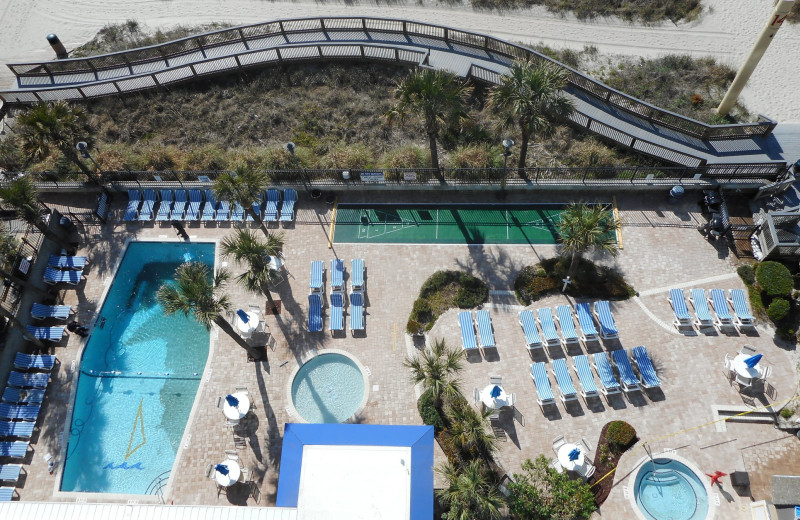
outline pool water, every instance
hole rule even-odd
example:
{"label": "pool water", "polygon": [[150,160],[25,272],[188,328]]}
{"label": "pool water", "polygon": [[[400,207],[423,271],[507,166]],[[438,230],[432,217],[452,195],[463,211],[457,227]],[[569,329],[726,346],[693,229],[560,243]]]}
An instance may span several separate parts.
{"label": "pool water", "polygon": [[214,266],[214,243],[170,243],[134,242],[129,245],[111,286],[81,360],[76,397],[69,433],[67,454],[61,484],[62,491],[138,494],[156,493],[166,482],[187,422],[209,352],[209,331],[192,318],[177,314],[166,316],[154,295],[163,283],[172,280],[175,269],[184,261],[197,261]]}
{"label": "pool water", "polygon": [[291,395],[295,408],[302,418],[311,423],[341,423],[357,412],[364,396],[364,376],[355,362],[348,357],[340,354],[329,353],[319,355],[307,362],[300,368],[292,382]]}
{"label": "pool water", "polygon": [[701,520],[707,517],[709,507],[707,491],[695,472],[679,461],[665,458],[659,458],[651,462],[645,462],[645,466],[638,473],[635,485],[636,502],[644,516],[650,520]]}

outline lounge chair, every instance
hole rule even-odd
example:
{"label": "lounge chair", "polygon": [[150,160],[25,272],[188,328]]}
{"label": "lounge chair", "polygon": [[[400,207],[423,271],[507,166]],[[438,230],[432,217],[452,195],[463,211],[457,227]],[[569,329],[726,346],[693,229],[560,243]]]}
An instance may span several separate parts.
{"label": "lounge chair", "polygon": [[216,212],[215,220],[218,222],[225,221],[229,221],[231,217],[231,209],[229,201],[219,201],[219,206]]}
{"label": "lounge chair", "polygon": [[330,282],[332,291],[339,291],[343,290],[344,286],[344,280],[343,276],[344,272],[344,267],[343,260],[339,259],[331,259],[331,280]]}
{"label": "lounge chair", "polygon": [[350,286],[352,291],[362,291],[365,289],[364,270],[364,259],[352,259],[351,264],[351,274]]}
{"label": "lounge chair", "polygon": [[312,292],[321,292],[323,287],[323,275],[324,267],[322,261],[311,261],[311,274],[309,287]]}
{"label": "lounge chair", "polygon": [[29,441],[6,441],[4,442],[0,442],[0,457],[19,458],[24,458],[27,452],[29,445]]}
{"label": "lounge chair", "polygon": [[46,388],[49,382],[50,374],[44,373],[22,373],[13,371],[9,374],[8,381],[8,385],[12,387],[21,388]]}
{"label": "lounge chair", "polygon": [[470,311],[460,311],[458,316],[462,339],[462,350],[467,351],[473,350],[477,348],[475,333],[471,313]]}
{"label": "lounge chair", "polygon": [[353,292],[349,295],[350,303],[350,326],[351,332],[359,330],[364,330],[364,308],[363,293],[357,292]]}
{"label": "lounge chair", "polygon": [[46,305],[34,302],[31,311],[31,318],[39,320],[49,318],[63,320],[67,319],[71,311],[71,306],[67,305]]}
{"label": "lounge chair", "polygon": [[231,222],[242,222],[244,219],[245,210],[244,209],[239,202],[234,202],[230,217]]}
{"label": "lounge chair", "polygon": [[320,294],[315,293],[308,296],[309,305],[308,328],[308,332],[321,332],[323,327],[322,318],[322,302]]}
{"label": "lounge chair", "polygon": [[733,318],[728,307],[728,302],[727,302],[724,290],[718,289],[712,289],[710,292],[710,301],[713,307],[717,319],[715,324],[719,326],[733,325]]}
{"label": "lounge chair", "polygon": [[138,219],[140,221],[151,221],[154,217],[154,212],[153,212],[156,200],[156,194],[155,190],[150,189],[146,189],[144,192],[143,204],[139,212]]}
{"label": "lounge chair", "polygon": [[569,374],[567,365],[564,358],[554,359],[552,363],[552,371],[556,379],[559,390],[561,395],[560,398],[564,403],[578,399],[577,392],[574,387],[573,383]]}
{"label": "lounge chair", "polygon": [[576,306],[576,312],[581,329],[582,339],[584,342],[591,341],[599,341],[599,335],[594,325],[589,304],[587,303],[578,303]]}
{"label": "lounge chair", "polygon": [[683,290],[679,289],[671,289],[669,293],[669,300],[672,306],[674,314],[673,324],[678,328],[685,327],[692,327],[692,320],[684,296]]}
{"label": "lounge chair", "polygon": [[201,221],[206,222],[210,222],[215,220],[215,218],[217,203],[212,190],[205,190],[205,198],[206,202],[203,206],[200,218]]}
{"label": "lounge chair", "polygon": [[566,305],[561,305],[557,307],[557,317],[565,346],[572,344],[579,344],[579,340],[572,316],[572,312],[570,306]]}
{"label": "lounge chair", "polygon": [[200,207],[203,201],[202,191],[195,189],[190,189],[189,192],[189,204],[186,212],[185,219],[187,221],[193,221],[197,220],[200,216]]}
{"label": "lounge chair", "polygon": [[9,482],[16,482],[19,478],[22,468],[22,464],[4,464],[0,466],[0,481]]}
{"label": "lounge chair", "polygon": [[600,390],[606,397],[607,401],[610,395],[620,393],[620,386],[614,375],[613,371],[606,352],[600,352],[592,355],[593,364],[601,381],[602,388]]}
{"label": "lounge chair", "polygon": [[619,334],[612,314],[610,309],[610,305],[608,301],[599,301],[594,303],[594,312],[601,327],[600,334],[603,339],[615,339],[619,337]]}
{"label": "lounge chair", "polygon": [[132,189],[128,191],[129,200],[124,214],[123,221],[133,221],[137,219],[138,214],[140,205],[142,201],[141,198],[141,194],[138,190]]}
{"label": "lounge chair", "polygon": [[65,270],[68,269],[83,270],[87,262],[87,257],[83,256],[54,255],[50,255],[48,262],[48,266],[53,268]]}
{"label": "lounge chair", "polygon": [[158,221],[166,221],[170,219],[170,216],[174,199],[172,190],[162,189],[164,190],[160,190],[160,196],[161,200],[159,206],[155,220]]}
{"label": "lounge chair", "polygon": [[15,355],[14,362],[14,368],[21,370],[37,369],[49,371],[53,369],[56,361],[56,355],[31,355],[19,352]]}
{"label": "lounge chair", "polygon": [[690,299],[695,310],[696,318],[695,322],[698,327],[712,327],[715,325],[708,306],[708,300],[704,289],[692,289]]}
{"label": "lounge chair", "polygon": [[544,336],[546,346],[554,346],[560,344],[560,339],[553,318],[552,312],[550,308],[542,308],[537,311],[539,325]]}
{"label": "lounge chair", "polygon": [[[263,216],[263,211],[265,194],[263,192],[260,196],[251,203],[251,210],[254,216],[260,221],[262,220]],[[254,220],[252,215],[248,215],[247,220],[252,221]]]}
{"label": "lounge chair", "polygon": [[28,332],[37,339],[50,341],[53,342],[60,342],[64,334],[65,327],[61,326],[49,327],[38,327],[28,325],[26,328]]}
{"label": "lounge chair", "polygon": [[15,492],[15,488],[10,486],[0,486],[0,502],[8,502],[12,501]]}
{"label": "lounge chair", "polygon": [[187,200],[187,194],[186,190],[175,190],[175,199],[170,213],[169,220],[183,220],[186,210],[188,201]]}
{"label": "lounge chair", "polygon": [[476,319],[481,348],[496,348],[496,346],[490,314],[487,310],[478,310],[476,313]]}
{"label": "lounge chair", "polygon": [[15,405],[6,403],[2,403],[0,406],[0,419],[4,419],[10,421],[20,420],[25,421],[37,421],[41,406],[39,405]]}
{"label": "lounge chair", "polygon": [[627,351],[623,350],[616,350],[611,352],[613,362],[619,373],[623,391],[626,392],[636,391],[640,390],[640,382],[633,370]]}
{"label": "lounge chair", "polygon": [[751,314],[749,309],[744,291],[740,289],[731,289],[729,292],[729,300],[734,311],[736,324],[741,327],[755,327],[755,319]]}
{"label": "lounge chair", "polygon": [[80,281],[82,276],[82,271],[78,270],[59,270],[51,267],[47,267],[44,272],[43,281],[48,284],[53,285],[59,283],[65,283],[73,285],[77,285]]}
{"label": "lounge chair", "polygon": [[599,393],[592,374],[587,355],[580,355],[572,358],[573,368],[578,377],[582,389],[581,394],[585,400],[591,397],[599,397]]}
{"label": "lounge chair", "polygon": [[268,189],[266,193],[266,204],[264,210],[264,221],[274,222],[278,220],[278,204],[280,201],[280,191],[276,189]]}
{"label": "lounge chair", "polygon": [[285,222],[292,221],[294,218],[295,203],[297,198],[296,190],[292,189],[285,189],[284,192],[284,201],[281,207],[280,212],[280,221]]}
{"label": "lounge chair", "polygon": [[341,293],[332,292],[330,296],[331,309],[330,322],[330,330],[331,332],[344,330],[343,305],[343,294]]}
{"label": "lounge chair", "polygon": [[526,348],[530,350],[539,349],[543,347],[533,313],[529,310],[524,310],[519,313],[519,322],[522,327],[525,336],[526,344]]}
{"label": "lounge chair", "polygon": [[657,375],[654,367],[645,347],[643,346],[637,346],[631,350],[634,362],[638,369],[642,379],[641,385],[645,388],[651,388],[660,387],[660,381]]}
{"label": "lounge chair", "polygon": [[546,368],[544,362],[538,362],[530,365],[531,369],[531,374],[537,394],[537,402],[543,410],[544,405],[555,404],[555,400],[547,374]]}
{"label": "lounge chair", "polygon": [[8,386],[4,391],[2,397],[3,402],[14,404],[42,404],[46,390],[44,389],[21,389]]}

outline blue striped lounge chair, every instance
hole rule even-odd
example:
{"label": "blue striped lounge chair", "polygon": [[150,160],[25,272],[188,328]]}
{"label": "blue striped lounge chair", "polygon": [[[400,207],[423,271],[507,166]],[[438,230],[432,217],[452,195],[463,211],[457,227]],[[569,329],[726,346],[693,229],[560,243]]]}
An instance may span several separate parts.
{"label": "blue striped lounge chair", "polygon": [[13,370],[9,375],[8,382],[8,386],[27,389],[28,388],[46,388],[49,382],[50,375],[46,373],[21,373]]}
{"label": "blue striped lounge chair", "polygon": [[466,352],[476,349],[477,345],[473,323],[470,311],[461,311],[458,315],[459,324],[461,332],[462,342],[462,349]]}
{"label": "blue striped lounge chair", "polygon": [[476,313],[476,319],[481,348],[496,348],[496,344],[493,332],[493,329],[490,315],[488,310],[478,310]]}
{"label": "blue striped lounge chair", "polygon": [[592,358],[594,366],[600,379],[602,388],[600,390],[608,401],[610,395],[616,394],[620,394],[620,384],[616,379],[611,365],[606,352],[600,352],[592,355]]}
{"label": "blue striped lounge chair", "polygon": [[572,358],[573,369],[578,377],[582,389],[581,393],[585,400],[591,397],[599,397],[599,393],[595,383],[587,356],[583,354]]}
{"label": "blue striped lounge chair", "polygon": [[734,311],[736,324],[740,327],[749,328],[755,327],[755,319],[751,314],[749,309],[744,291],[740,289],[731,289],[729,292],[729,301]]}
{"label": "blue striped lounge chair", "polygon": [[710,292],[710,301],[714,310],[714,314],[716,315],[716,324],[721,327],[733,325],[733,317],[730,312],[724,290],[718,289],[712,289]]}
{"label": "blue striped lounge chair", "polygon": [[569,401],[573,401],[578,399],[578,396],[571,379],[565,359],[559,358],[552,361],[552,371],[556,379],[557,385],[561,394],[560,398],[565,404]]}
{"label": "blue striped lounge chair", "polygon": [[141,194],[137,189],[132,189],[128,190],[128,194],[129,200],[124,214],[123,221],[133,221],[137,219],[140,204],[142,203]]}
{"label": "blue striped lounge chair", "polygon": [[39,303],[33,303],[31,311],[31,318],[38,320],[49,318],[61,320],[67,319],[71,311],[71,306],[67,305],[46,305]]}
{"label": "blue striped lounge chair", "polygon": [[351,290],[356,291],[364,291],[365,287],[365,282],[364,273],[365,271],[363,259],[352,259],[351,262],[351,281],[350,279]]}
{"label": "blue striped lounge chair", "polygon": [[53,255],[50,255],[48,262],[48,266],[58,269],[70,269],[81,270],[85,267],[88,260],[86,256]]}
{"label": "blue striped lounge chair", "polygon": [[19,370],[28,370],[33,369],[50,371],[54,367],[56,360],[56,355],[31,355],[20,352],[15,355],[14,362],[14,367]]}
{"label": "blue striped lounge chair", "polygon": [[6,441],[4,442],[0,442],[0,457],[19,458],[24,458],[27,452],[29,445],[29,441]]}
{"label": "blue striped lounge chair", "polygon": [[188,201],[187,196],[186,190],[178,189],[180,190],[175,190],[175,199],[170,213],[169,220],[183,220],[186,210]]}
{"label": "blue striped lounge chair", "polygon": [[574,324],[571,307],[567,305],[561,305],[557,307],[557,317],[565,346],[572,344],[579,344],[579,339]]}
{"label": "blue striped lounge chair", "polygon": [[30,326],[26,326],[27,332],[36,338],[36,339],[45,340],[53,342],[60,342],[64,334],[65,327],[61,326],[47,327],[38,327],[28,325]]}
{"label": "blue striped lounge chair", "polygon": [[66,283],[72,285],[76,285],[80,282],[82,275],[82,271],[76,270],[60,270],[50,267],[46,267],[43,277],[43,281],[48,284],[52,285],[60,283]]}
{"label": "blue striped lounge chair", "polygon": [[215,219],[218,223],[219,222],[229,221],[231,217],[231,207],[229,201],[219,201]]}
{"label": "blue striped lounge chair", "polygon": [[173,203],[174,198],[172,190],[164,189],[160,191],[160,197],[161,199],[155,220],[158,221],[169,221]]}
{"label": "blue striped lounge chair", "polygon": [[7,386],[3,393],[2,398],[3,402],[15,404],[42,404],[46,390],[42,389],[21,389]]}
{"label": "blue striped lounge chair", "polygon": [[674,315],[673,324],[679,329],[683,327],[692,327],[692,320],[685,299],[683,290],[679,289],[671,289],[669,293],[669,300],[672,306]]}
{"label": "blue striped lounge chair", "polygon": [[15,492],[15,487],[7,486],[0,486],[0,502],[9,502],[13,499]]}
{"label": "blue striped lounge chair", "polygon": [[589,304],[587,303],[578,303],[576,306],[576,312],[581,330],[582,338],[584,342],[591,341],[599,341],[599,335],[594,325]]}
{"label": "blue striped lounge chair", "polygon": [[217,203],[213,191],[209,189],[210,190],[205,190],[205,203],[202,208],[200,219],[203,222],[210,222],[215,220],[216,211]]}
{"label": "blue striped lounge chair", "polygon": [[0,418],[10,421],[22,420],[23,421],[37,421],[41,406],[39,405],[15,405],[6,403],[2,403],[0,406]]}
{"label": "blue striped lounge chair", "polygon": [[524,332],[526,343],[526,348],[530,350],[538,349],[542,349],[542,342],[535,321],[533,314],[530,310],[524,310],[519,313],[519,322]]}
{"label": "blue striped lounge chair", "polygon": [[0,466],[0,481],[9,482],[16,482],[19,478],[22,468],[22,464],[4,464]]}
{"label": "blue striped lounge chair", "polygon": [[611,351],[611,356],[614,364],[617,368],[622,386],[622,391],[627,392],[636,391],[640,390],[639,380],[634,373],[627,351],[622,349],[620,350]]}
{"label": "blue striped lounge chair", "polygon": [[231,222],[240,222],[244,221],[245,214],[245,210],[238,202],[234,202],[230,217]]}
{"label": "blue striped lounge chair", "polygon": [[309,287],[312,292],[321,292],[323,287],[323,278],[324,266],[322,261],[311,261],[311,271],[310,282]]}
{"label": "blue striped lounge chair", "polygon": [[691,297],[691,301],[695,311],[696,317],[695,323],[699,328],[704,327],[714,327],[714,322],[708,305],[708,301],[705,290],[699,288],[690,290]]}
{"label": "blue striped lounge chair", "polygon": [[364,306],[363,293],[357,292],[352,292],[349,297],[350,301],[350,328],[353,333],[356,331],[364,330]]}
{"label": "blue striped lounge chair", "polygon": [[308,332],[321,332],[323,327],[322,318],[322,302],[320,294],[314,293],[308,296],[309,305],[308,328]]}
{"label": "blue striped lounge chair", "polygon": [[555,404],[555,399],[547,374],[546,368],[544,362],[531,363],[531,375],[537,394],[537,402],[543,410],[544,405]]}
{"label": "blue striped lounge chair", "polygon": [[331,309],[330,322],[330,330],[332,334],[336,331],[340,331],[344,330],[344,318],[343,299],[344,295],[342,293],[332,292],[330,296]]}
{"label": "blue striped lounge chair", "polygon": [[188,207],[186,211],[185,220],[188,221],[194,221],[199,219],[200,215],[200,208],[203,201],[203,197],[201,191],[197,189],[190,189],[189,192],[189,203]]}
{"label": "blue striped lounge chair", "polygon": [[331,259],[331,280],[330,282],[332,291],[340,291],[344,289],[344,265],[343,260],[339,259]]}
{"label": "blue striped lounge chair", "polygon": [[156,194],[155,190],[150,189],[146,189],[144,192],[143,204],[139,212],[138,221],[148,221],[153,220],[154,216],[154,208],[156,201]]}
{"label": "blue striped lounge chair", "polygon": [[284,192],[284,201],[281,207],[280,212],[280,221],[285,222],[291,222],[294,218],[295,205],[297,197],[296,190],[292,189],[286,189]]}
{"label": "blue striped lounge chair", "polygon": [[278,205],[280,201],[280,191],[276,189],[268,189],[266,193],[266,204],[264,210],[264,220],[271,222],[274,222],[278,220]]}
{"label": "blue striped lounge chair", "polygon": [[648,354],[645,346],[637,346],[631,350],[634,362],[638,369],[642,379],[642,386],[645,388],[651,388],[660,387],[660,381],[650,358]]}
{"label": "blue striped lounge chair", "polygon": [[609,302],[604,300],[602,301],[595,302],[594,307],[594,312],[601,327],[600,334],[603,339],[615,339],[619,337],[619,333],[612,315]]}
{"label": "blue striped lounge chair", "polygon": [[545,344],[547,346],[554,346],[560,344],[560,339],[556,328],[551,309],[549,308],[542,308],[537,311],[539,325],[544,336]]}
{"label": "blue striped lounge chair", "polygon": [[260,221],[261,221],[263,217],[264,207],[264,201],[265,193],[261,193],[258,198],[252,201],[251,206],[252,215],[248,215],[247,218],[248,221],[254,221],[253,215]]}

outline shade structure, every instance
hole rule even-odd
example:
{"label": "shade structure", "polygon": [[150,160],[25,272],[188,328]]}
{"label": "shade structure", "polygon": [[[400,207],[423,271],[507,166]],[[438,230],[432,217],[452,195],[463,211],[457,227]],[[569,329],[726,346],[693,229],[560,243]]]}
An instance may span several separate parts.
{"label": "shade structure", "polygon": [[750,368],[754,368],[759,362],[763,356],[762,354],[756,354],[744,360],[745,364]]}
{"label": "shade structure", "polygon": [[495,385],[492,390],[490,394],[492,398],[496,398],[501,396],[502,390],[498,385]]}
{"label": "shade structure", "polygon": [[228,475],[229,471],[228,467],[224,464],[217,464],[215,468],[215,470],[223,475]]}
{"label": "shade structure", "polygon": [[579,459],[580,453],[579,449],[576,448],[570,451],[568,456],[570,461],[574,461]]}
{"label": "shade structure", "polygon": [[226,400],[229,405],[233,407],[238,407],[239,403],[238,399],[232,395],[226,395]]}

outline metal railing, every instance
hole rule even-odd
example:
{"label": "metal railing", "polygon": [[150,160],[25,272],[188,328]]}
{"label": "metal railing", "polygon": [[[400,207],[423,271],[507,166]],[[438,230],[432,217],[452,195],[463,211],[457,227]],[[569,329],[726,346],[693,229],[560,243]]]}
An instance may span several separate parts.
{"label": "metal railing", "polygon": [[[28,98],[17,97],[24,91],[0,91],[0,100],[9,103],[30,103],[72,93],[74,99],[156,87],[159,73],[165,74],[164,67],[182,72],[182,81],[197,76],[242,68],[243,64],[236,58],[248,54],[255,58],[251,65],[267,63],[277,60],[256,61],[263,48],[270,47],[269,53],[294,42],[302,42],[302,34],[319,33],[330,43],[332,33],[356,33],[367,38],[366,33],[402,34],[406,39],[405,45],[430,45],[424,41],[415,41],[416,36],[459,46],[459,52],[466,53],[466,49],[475,49],[475,57],[506,62],[524,59],[552,63],[567,70],[569,85],[588,93],[609,105],[640,117],[649,122],[701,139],[737,139],[768,135],[777,123],[763,116],[759,122],[728,125],[710,125],[660,108],[611,88],[563,64],[530,49],[488,36],[442,26],[397,19],[355,17],[323,17],[280,20],[219,30],[151,46],[92,57],[43,62],[8,64],[21,87],[35,87],[28,94],[39,93]],[[93,90],[87,85],[70,89],[54,86],[59,77],[66,77],[70,83],[100,82],[101,88]],[[336,55],[323,56],[320,48],[316,59],[336,59]],[[323,47],[316,45],[300,45],[305,48]]]}

